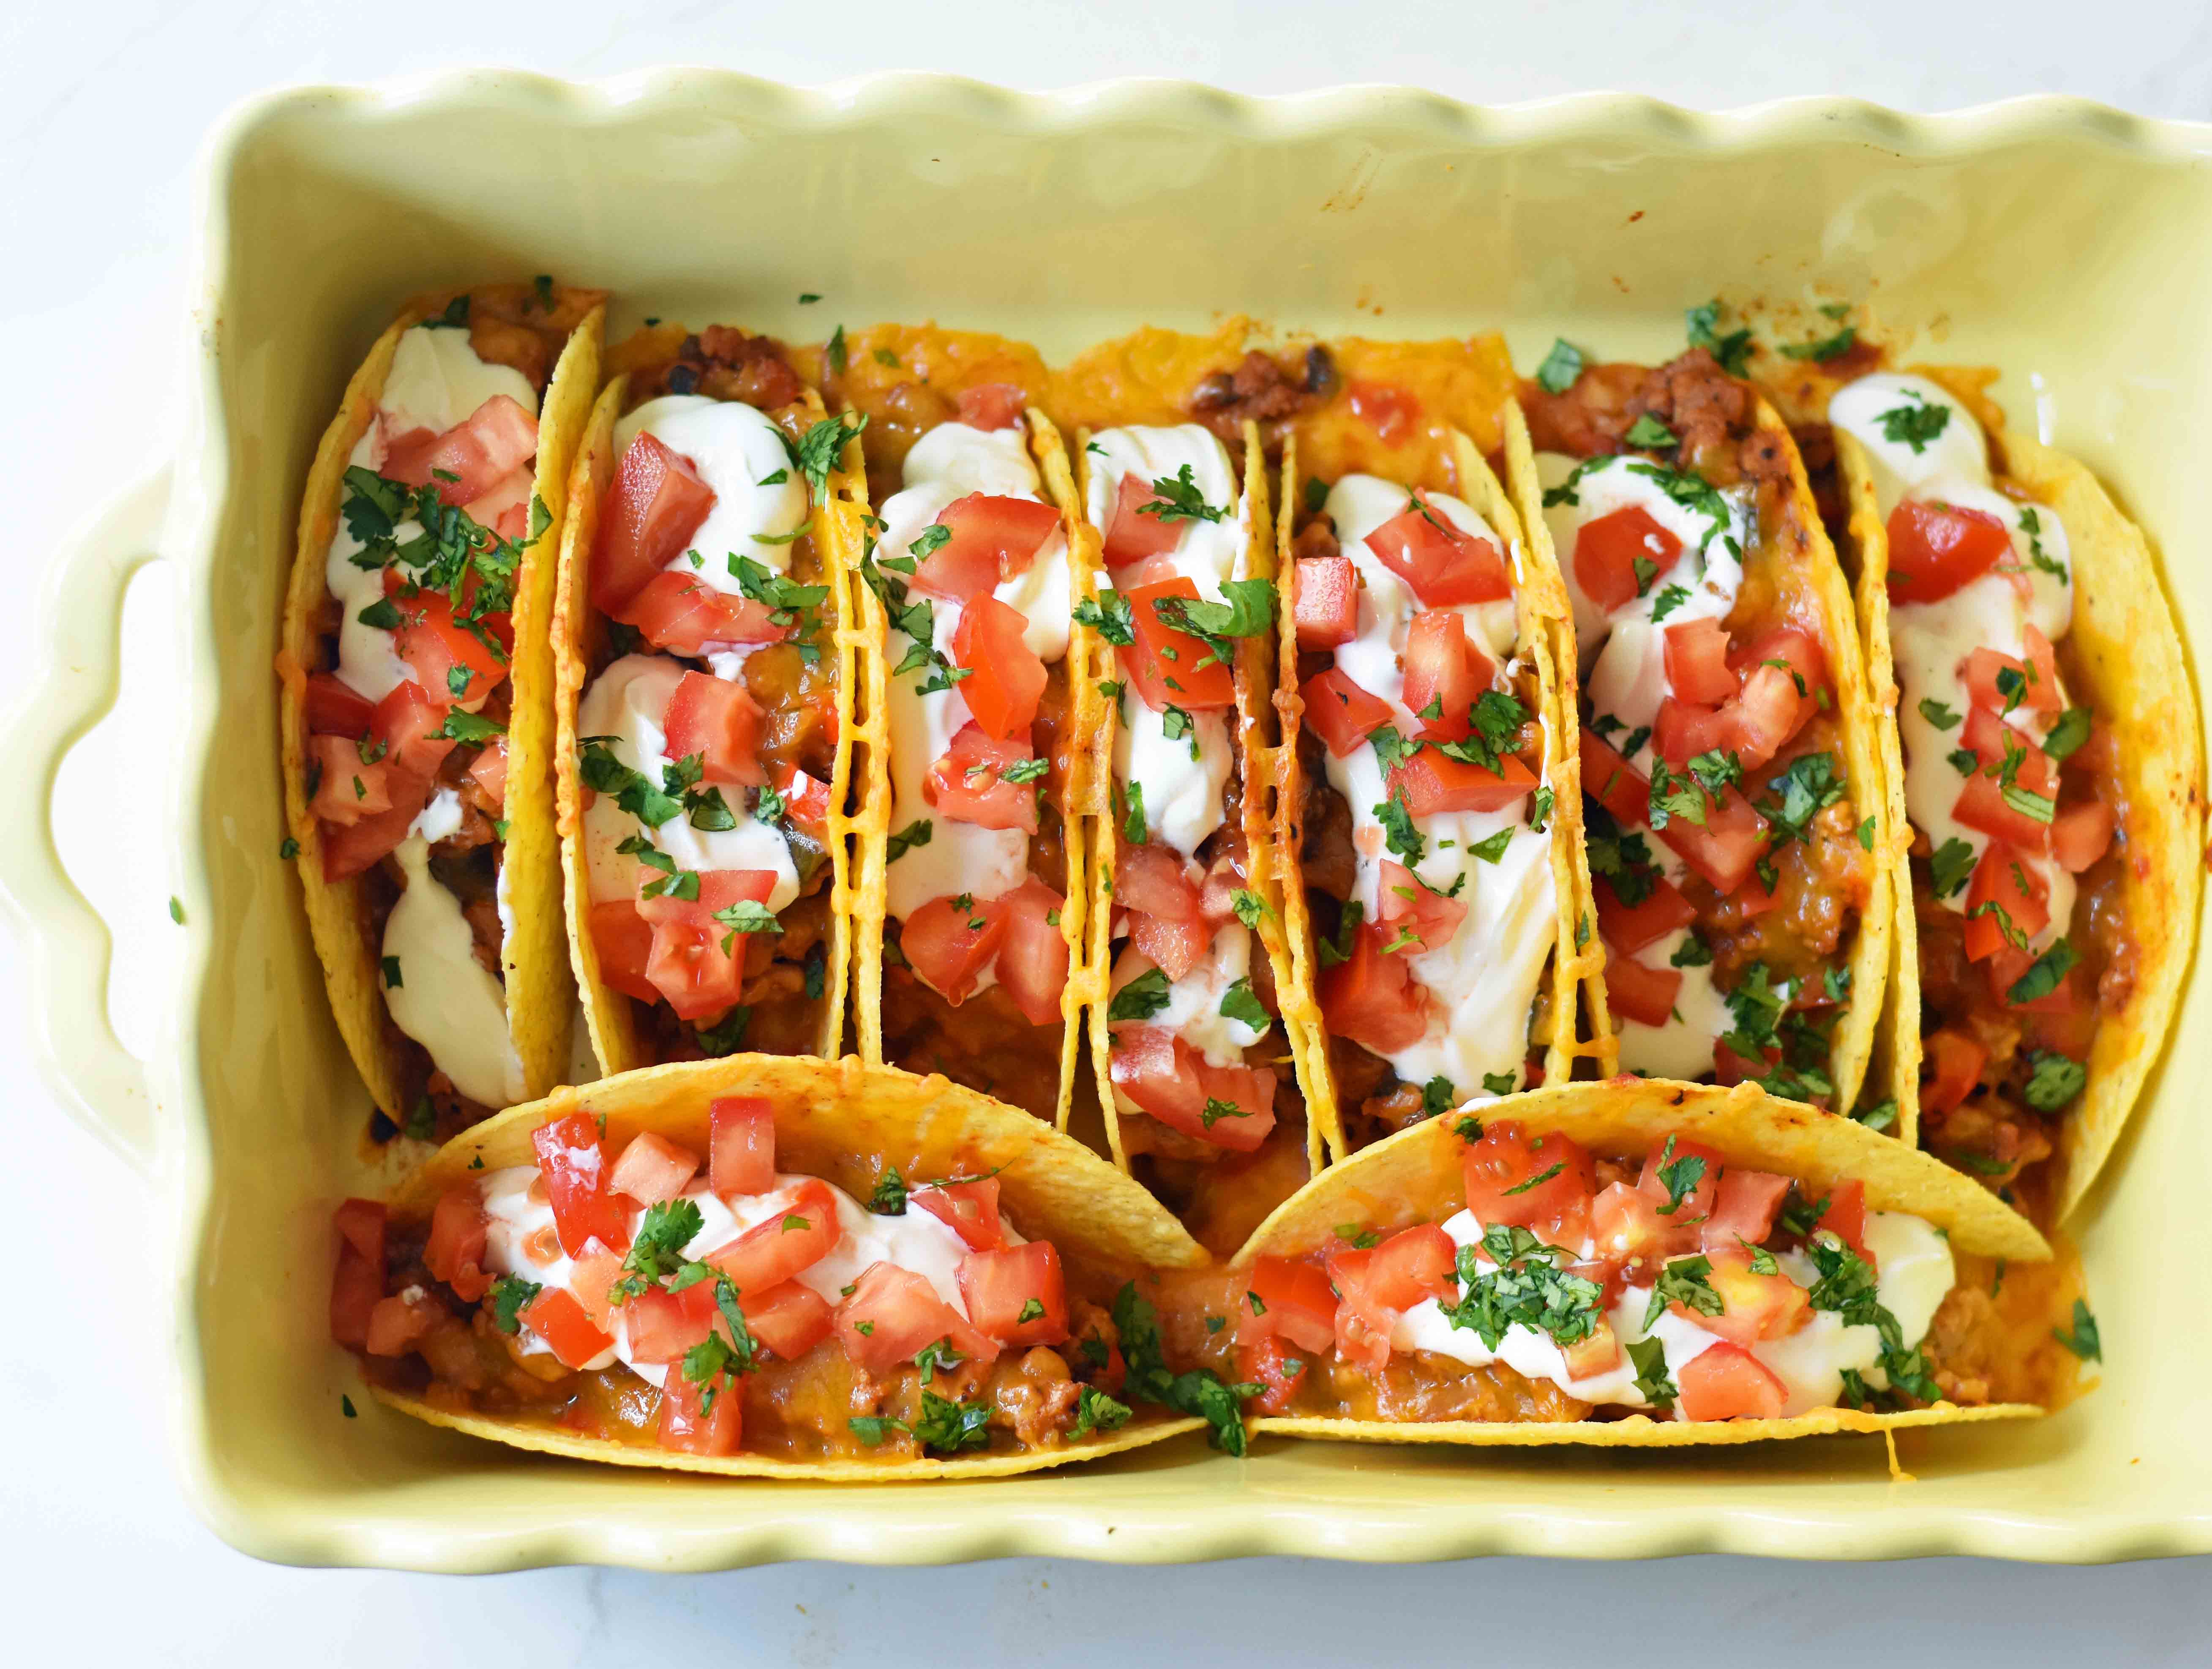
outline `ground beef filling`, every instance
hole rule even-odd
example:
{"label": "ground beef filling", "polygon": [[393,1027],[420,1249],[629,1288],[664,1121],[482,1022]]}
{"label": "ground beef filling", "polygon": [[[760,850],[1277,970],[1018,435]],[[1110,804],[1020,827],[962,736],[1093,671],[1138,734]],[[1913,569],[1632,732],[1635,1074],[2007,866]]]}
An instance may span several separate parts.
{"label": "ground beef filling", "polygon": [[1258,350],[1249,350],[1234,370],[1214,371],[1200,380],[1188,402],[1193,417],[1228,445],[1240,442],[1244,423],[1251,420],[1270,433],[1270,452],[1279,449],[1281,429],[1290,421],[1328,397],[1339,380],[1333,357],[1327,348],[1316,343],[1287,364]]}

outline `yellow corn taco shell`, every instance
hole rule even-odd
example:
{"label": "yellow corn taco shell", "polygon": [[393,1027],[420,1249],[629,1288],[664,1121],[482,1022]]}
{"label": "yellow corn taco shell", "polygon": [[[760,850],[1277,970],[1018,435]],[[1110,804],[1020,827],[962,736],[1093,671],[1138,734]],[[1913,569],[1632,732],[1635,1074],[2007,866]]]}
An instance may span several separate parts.
{"label": "yellow corn taco shell", "polygon": [[[1560,673],[1562,649],[1571,671],[1571,611],[1547,538],[1540,543],[1525,534],[1514,502],[1472,440],[1455,427],[1448,445],[1457,492],[1507,540],[1514,567],[1518,637],[1537,669],[1544,739],[1541,783],[1554,793],[1550,821],[1556,929],[1553,953],[1539,984],[1535,1022],[1547,1083],[1571,1078],[1577,1051],[1577,1000],[1589,948],[1577,947],[1576,927],[1588,889],[1576,876],[1583,850],[1578,752],[1572,746],[1571,708]],[[1316,997],[1317,961],[1300,859],[1306,783],[1295,743],[1304,717],[1293,602],[1292,517],[1285,513],[1279,522],[1279,690],[1275,698],[1285,730],[1272,845],[1281,875],[1281,903],[1292,975],[1281,1002],[1310,1107],[1333,1160],[1352,1153],[1329,1055],[1329,1042]],[[1508,462],[1529,452],[1519,409],[1509,400],[1499,413]],[[1286,483],[1299,479],[1297,435],[1286,440],[1281,475]]]}
{"label": "yellow corn taco shell", "polygon": [[[2023,1264],[2047,1263],[2052,1250],[2035,1227],[1981,1187],[1928,1156],[1857,1124],[1769,1096],[1749,1084],[1729,1088],[1624,1078],[1543,1087],[1484,1107],[1485,1120],[1514,1119],[1533,1136],[1559,1132],[1596,1154],[1640,1158],[1674,1134],[1716,1149],[1727,1162],[1788,1176],[1819,1189],[1855,1179],[1863,1184],[1868,1209],[1911,1213],[1946,1232],[1955,1252]],[[1398,1422],[1291,1416],[1260,1417],[1254,1428],[1306,1437],[1512,1447],[1571,1443],[1602,1447],[1650,1447],[1738,1443],[1843,1431],[1860,1432],[2035,1416],[2046,1408],[2023,1401],[1970,1407],[1942,1403],[1923,1409],[1879,1414],[1836,1407],[1782,1419],[1711,1422],[1656,1421],[1640,1413],[1613,1421]],[[1275,1212],[1235,1258],[1240,1268],[1262,1256],[1297,1257],[1330,1244],[1335,1225],[1352,1221],[1384,1229],[1443,1221],[1464,1203],[1461,1141],[1448,1117],[1411,1127],[1333,1166]],[[2052,1402],[2063,1399],[2066,1386],[2054,1383]]]}
{"label": "yellow corn taco shell", "polygon": [[[1851,802],[1871,827],[1862,837],[1873,856],[1871,886],[1844,961],[1850,970],[1851,996],[1832,1034],[1828,1067],[1836,1110],[1849,1111],[1858,1104],[1882,1025],[1906,842],[1895,817],[1901,794],[1893,758],[1885,749],[1853,598],[1814,501],[1804,464],[1786,424],[1762,396],[1756,406],[1755,429],[1787,460],[1789,485],[1778,525],[1765,530],[1765,548],[1772,559],[1803,569],[1818,606],[1820,637],[1835,687],[1841,760]],[[1573,862],[1584,911],[1576,924],[1589,1017],[1581,1053],[1595,1060],[1601,1077],[1617,1072],[1620,1051],[1606,995],[1603,947],[1598,937],[1586,851],[1578,840]],[[1508,428],[1508,473],[1522,523],[1555,574],[1559,559],[1542,513],[1542,491],[1524,420]],[[1572,614],[1567,612],[1559,655],[1563,726],[1578,734],[1579,671]],[[1747,574],[1756,553],[1747,551]]]}
{"label": "yellow corn taco shell", "polygon": [[[638,335],[609,352],[614,375],[593,404],[575,454],[568,489],[570,514],[562,533],[550,635],[553,669],[553,780],[568,952],[593,1053],[603,1073],[612,1075],[655,1064],[656,1050],[643,1031],[635,1000],[607,984],[591,930],[591,898],[579,751],[579,710],[607,629],[590,601],[590,562],[599,521],[617,465],[613,431],[628,403],[630,369],[653,358],[669,337],[684,338],[681,326]],[[857,634],[853,624],[849,576],[860,531],[850,499],[859,460],[850,442],[840,468],[831,473],[826,501],[815,508],[814,541],[829,591],[829,649],[836,656],[838,734],[830,786],[830,929],[820,1009],[812,1029],[811,1052],[825,1059],[839,1053],[843,1040],[855,901],[850,839],[859,825],[848,811]],[[804,401],[816,421],[826,416],[817,393],[808,388]]]}
{"label": "yellow corn taco shell", "polygon": [[[2068,671],[2082,684],[2100,722],[2112,729],[2126,805],[2120,831],[2132,861],[2120,866],[2120,904],[2137,956],[2136,979],[2124,1003],[2102,1014],[2087,1064],[2087,1084],[2061,1126],[2057,1216],[2063,1220],[2085,1197],[2119,1140],[2172,1021],[2193,942],[2203,883],[2199,859],[2204,803],[2203,740],[2178,631],[2146,539],[2082,463],[2008,429],[1986,390],[1994,373],[1916,366],[1966,404],[1984,427],[1994,468],[2057,513],[2068,532],[2075,570]],[[1856,568],[1861,623],[1873,679],[1891,685],[1882,722],[1885,749],[1893,755],[1900,868],[1897,966],[1887,1028],[1902,1124],[1909,1140],[1917,1133],[1921,1045],[1921,982],[1912,893],[1902,855],[1912,835],[1904,812],[1904,773],[1896,722],[1888,607],[1888,542],[1868,455],[1852,436],[1838,429],[1833,437],[1849,512],[1845,551]]]}
{"label": "yellow corn taco shell", "polygon": [[[891,673],[885,649],[890,623],[882,600],[866,581],[855,559],[847,578],[854,618],[859,704],[852,777],[860,808],[854,820],[854,1014],[861,1057],[873,1063],[885,1061],[883,953],[888,918],[889,843],[894,814],[888,708]],[[1099,704],[1079,630],[1072,633],[1064,664],[1070,688],[1071,768],[1060,812],[1067,888],[1058,929],[1068,948],[1070,976],[1062,994],[1057,1075],[1049,1106],[1024,1102],[1026,1110],[1065,1131],[1070,1121],[1081,1035],[1088,898],[1086,854],[1092,753],[1083,743],[1100,721]],[[1060,510],[1070,553],[1071,605],[1080,594],[1082,524],[1063,437],[1046,413],[1032,405],[1024,417],[1029,451],[1040,472],[1047,500]],[[900,342],[912,356],[914,332],[879,327],[863,335],[864,343],[884,336]],[[860,512],[867,510],[865,471],[853,469]],[[997,340],[956,334],[948,338],[954,346]],[[1005,1093],[995,1081],[970,1087]],[[864,535],[853,548],[872,548]],[[866,449],[865,432],[854,445]]]}
{"label": "yellow corn taco shell", "polygon": [[[1071,1138],[1004,1104],[945,1081],[849,1058],[830,1063],[757,1053],[670,1064],[623,1075],[513,1109],[442,1148],[391,1204],[397,1222],[423,1221],[444,1191],[480,1171],[535,1163],[531,1134],[547,1122],[579,1112],[602,1120],[611,1150],[646,1131],[706,1152],[712,1101],[724,1096],[763,1096],[775,1107],[777,1168],[819,1177],[865,1200],[890,1165],[908,1179],[995,1173],[1002,1211],[1024,1233],[1054,1240],[1069,1266],[1115,1282],[1146,1266],[1194,1267],[1205,1255],[1142,1189]],[[379,1400],[431,1423],[529,1450],[605,1463],[746,1477],[861,1482],[1000,1476],[1102,1457],[1202,1428],[1201,1420],[1161,1416],[1147,1405],[1122,1429],[1030,1453],[899,1462],[795,1460],[767,1455],[696,1456],[577,1434],[547,1423],[458,1411],[415,1395],[373,1386]]]}
{"label": "yellow corn taco shell", "polygon": [[[1291,1054],[1286,1061],[1303,1092],[1306,1079],[1292,1012],[1301,1001],[1285,917],[1285,856],[1276,849],[1278,805],[1292,750],[1284,743],[1275,641],[1262,635],[1239,638],[1232,673],[1236,699],[1233,747],[1243,791],[1239,805],[1250,882],[1265,906],[1254,929],[1268,959]],[[1109,1008],[1112,958],[1113,880],[1121,839],[1119,801],[1114,792],[1115,749],[1120,725],[1119,710],[1097,686],[1118,676],[1116,654],[1093,627],[1078,624],[1090,671],[1079,694],[1088,715],[1084,732],[1093,742],[1087,777],[1093,844],[1088,953],[1083,974],[1097,1091],[1115,1161],[1126,1171],[1129,1160],[1111,1080]],[[1283,594],[1266,465],[1259,429],[1249,420],[1243,426],[1241,511],[1248,539],[1238,576],[1270,582]],[[1089,435],[1079,434],[1079,476],[1073,489],[1082,531],[1079,583],[1084,600],[1095,602],[1103,573],[1104,530],[1090,523],[1082,507],[1089,503]],[[1233,1201],[1233,1187],[1199,1207],[1194,1215],[1209,1244],[1224,1250],[1241,1239],[1251,1220],[1249,1203]],[[1308,1106],[1304,1146],[1309,1175],[1327,1161],[1323,1130]],[[1186,412],[1143,413],[1186,422]]]}
{"label": "yellow corn taco shell", "polygon": [[[544,1094],[565,1076],[572,997],[565,956],[558,942],[560,913],[549,761],[553,685],[549,630],[556,560],[567,521],[569,469],[599,378],[605,309],[597,293],[556,288],[550,307],[582,311],[556,362],[540,403],[533,494],[547,515],[543,527],[528,544],[515,576],[506,838],[500,864],[512,924],[503,939],[502,970],[512,1039],[531,1094]],[[429,295],[410,302],[379,339],[348,385],[338,412],[319,442],[301,503],[295,563],[287,590],[279,656],[281,752],[287,813],[306,909],[338,1028],[380,1111],[400,1123],[409,1112],[400,1051],[410,1045],[389,1020],[362,880],[325,880],[319,821],[308,812],[307,673],[317,663],[316,621],[326,597],[325,557],[337,528],[349,455],[372,423],[404,332],[466,292]]]}

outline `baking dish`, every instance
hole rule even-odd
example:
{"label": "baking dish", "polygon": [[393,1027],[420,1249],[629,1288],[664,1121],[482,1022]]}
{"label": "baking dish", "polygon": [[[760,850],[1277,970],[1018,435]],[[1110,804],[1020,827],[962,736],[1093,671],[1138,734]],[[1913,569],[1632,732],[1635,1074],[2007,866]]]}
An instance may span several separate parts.
{"label": "baking dish", "polygon": [[[1735,303],[1864,300],[1892,335],[2002,367],[2013,417],[2086,459],[2149,529],[2185,628],[2212,627],[2212,489],[2189,442],[2212,426],[2212,128],[2146,122],[2063,99],[1919,120],[1841,101],[1791,101],[1716,117],[1612,96],[1493,112],[1394,89],[1256,101],[1185,85],[1136,82],[1032,98],[950,79],[898,76],[804,92],[719,72],[676,71],[584,87],[504,72],[272,94],[232,114],[204,158],[187,418],[173,459],[52,567],[40,610],[42,661],[10,732],[38,789],[0,807],[0,873],[35,966],[42,1063],[77,1115],[153,1174],[174,1314],[163,1378],[189,1493],[221,1535],[264,1558],[473,1571],[584,1560],[690,1569],[804,1556],[915,1563],[1023,1552],[1154,1562],[1274,1552],[1397,1560],[1499,1551],[1625,1557],[1714,1550],[1825,1557],[1963,1552],[2081,1561],[2212,1548],[2212,1448],[2192,1434],[2209,1349],[2183,1318],[2212,1308],[2212,1216],[2197,1206],[2212,1140],[2186,1087],[2212,1069],[2212,997],[2194,990],[2133,1130],[2078,1225],[2107,1355],[2103,1390],[2051,1421],[1903,1434],[1894,1483],[1879,1440],[1838,1438],[1676,1457],[1625,1453],[1455,1453],[1265,1441],[1241,1464],[1187,1440],[1093,1468],[975,1484],[733,1487],[535,1460],[342,1402],[355,1369],[323,1336],[328,1205],[360,1182],[351,1147],[367,1105],[328,1014],[281,841],[271,654],[297,492],[347,371],[401,296],[428,287],[539,271],[615,289],[617,335],[652,313],[818,338],[837,323],[923,318],[1035,338],[1052,358],[1141,322],[1204,329],[1235,312],[1322,332],[1443,336],[1502,326],[1523,356],[1561,332],[1624,356],[1660,357],[1680,344],[1681,310],[1717,292]],[[49,805],[59,758],[114,697],[116,620],[129,575],[157,556],[178,566],[187,669],[182,788],[167,808],[187,923],[182,972],[143,1069],[122,1051],[105,1017],[106,931],[60,870]]]}

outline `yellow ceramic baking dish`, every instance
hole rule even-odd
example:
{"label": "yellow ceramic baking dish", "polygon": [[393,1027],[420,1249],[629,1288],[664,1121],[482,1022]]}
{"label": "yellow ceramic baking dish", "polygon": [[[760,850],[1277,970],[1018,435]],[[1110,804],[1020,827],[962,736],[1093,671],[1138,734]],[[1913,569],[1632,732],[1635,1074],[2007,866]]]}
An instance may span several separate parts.
{"label": "yellow ceramic baking dish", "polygon": [[[899,76],[802,92],[721,73],[675,72],[584,87],[510,74],[460,74],[384,89],[301,88],[247,104],[214,135],[204,160],[188,418],[173,461],[53,568],[43,601],[38,679],[6,733],[39,789],[0,804],[0,869],[33,958],[43,1063],[82,1118],[145,1166],[160,1196],[173,1325],[157,1353],[189,1492],[221,1535],[264,1557],[471,1571],[581,1560],[694,1568],[799,1556],[919,1562],[1024,1552],[1155,1562],[1273,1552],[1398,1560],[1497,1551],[1617,1556],[1716,1550],[1830,1557],[1962,1552],[2075,1561],[2212,1549],[2212,1451],[2202,1388],[2212,1367],[2212,1123],[2191,1086],[2212,1081],[2212,994],[2193,990],[2145,1104],[2079,1227],[2107,1356],[2103,1389],[2053,1420],[1901,1434],[1899,1483],[1875,1438],[1675,1453],[1413,1449],[1263,1440],[1241,1465],[1188,1440],[1093,1467],[956,1485],[726,1484],[545,1460],[399,1419],[359,1395],[353,1361],[325,1340],[329,1206],[353,1187],[366,1100],[329,1016],[306,926],[282,859],[272,653],[297,494],[346,372],[405,295],[538,271],[614,289],[617,335],[647,314],[728,319],[802,339],[879,319],[927,320],[1034,338],[1053,356],[1142,322],[1200,329],[1234,311],[1325,334],[1449,335],[1502,326],[1524,356],[1562,333],[1625,357],[1659,358],[1680,344],[1682,309],[1715,295],[1779,309],[1848,298],[1948,362],[2002,364],[2010,417],[2088,460],[2150,531],[2189,637],[2212,631],[2212,131],[2051,99],[1923,120],[1839,101],[1792,101],[1717,117],[1613,96],[1491,111],[1389,89],[1260,101],[1158,82],[1030,98],[957,81]],[[165,816],[182,862],[185,971],[144,1069],[116,1044],[100,999],[109,941],[58,864],[48,806],[59,755],[113,699],[118,602],[131,571],[157,555],[178,566],[188,664],[184,785]]]}

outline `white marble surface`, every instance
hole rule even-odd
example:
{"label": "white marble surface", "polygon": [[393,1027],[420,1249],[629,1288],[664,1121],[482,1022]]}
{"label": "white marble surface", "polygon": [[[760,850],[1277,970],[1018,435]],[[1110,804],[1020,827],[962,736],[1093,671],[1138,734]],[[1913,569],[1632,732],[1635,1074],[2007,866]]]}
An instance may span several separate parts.
{"label": "white marble surface", "polygon": [[[25,1062],[24,967],[0,950],[0,1069],[11,1136],[0,1195],[19,1273],[0,1351],[0,1429],[15,1434],[0,1473],[0,1577],[13,1661],[357,1664],[601,1661],[617,1642],[677,1661],[845,1664],[912,1650],[925,1630],[961,1660],[1129,1664],[1149,1645],[1174,1662],[1297,1664],[1466,1660],[1471,1637],[1497,1662],[1572,1660],[1592,1582],[1611,1595],[1612,1652],[1649,1664],[2185,1664],[2212,1660],[2212,1571],[2203,1561],[2051,1572],[1955,1560],[1869,1568],[1703,1559],[1607,1569],[1554,1561],[1382,1568],[1276,1561],[1149,1571],[1023,1561],[946,1571],[877,1572],[806,1565],[691,1580],[567,1569],[476,1581],[268,1568],[222,1547],[184,1510],[133,1356],[158,1328],[144,1283],[146,1215],[136,1179],[60,1115]],[[1926,111],[2044,89],[2083,94],[2148,113],[2212,119],[2212,11],[2186,0],[1954,6],[1919,0],[1764,3],[1326,4],[1123,0],[1119,5],[687,4],[637,22],[610,5],[267,4],[264,0],[82,3],[0,8],[0,449],[11,485],[0,582],[26,600],[65,533],[161,453],[173,407],[192,153],[207,125],[235,98],[285,81],[372,79],[455,64],[501,62],[583,76],[689,60],[809,83],[880,69],[945,70],[1040,88],[1132,73],[1186,76],[1260,94],[1356,81],[1408,82],[1493,102],[1616,88],[1717,108],[1791,92],[1844,92]],[[126,947],[166,932],[169,879],[153,867],[112,878]],[[15,694],[32,624],[22,606],[0,610],[0,696]],[[25,1279],[33,1258],[67,1273]],[[158,624],[159,594],[134,602]]]}

